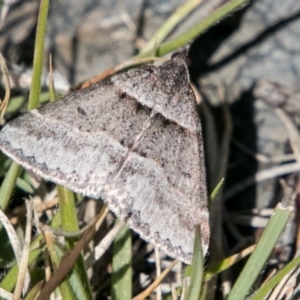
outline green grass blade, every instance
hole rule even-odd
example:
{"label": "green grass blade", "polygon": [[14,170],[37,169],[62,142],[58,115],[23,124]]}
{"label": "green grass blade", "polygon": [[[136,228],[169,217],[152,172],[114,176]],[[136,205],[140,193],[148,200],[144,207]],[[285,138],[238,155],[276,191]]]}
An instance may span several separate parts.
{"label": "green grass blade", "polygon": [[[75,232],[79,230],[76,210],[75,203],[75,197],[74,193],[66,188],[61,186],[57,186],[58,197],[59,201],[61,222],[62,226],[62,230],[66,232]],[[81,280],[81,284],[78,285],[78,288],[82,287],[86,288],[79,293],[81,294],[87,294],[86,299],[93,299],[92,292],[82,255],[80,255],[76,262],[73,270],[72,271],[72,275],[75,270],[80,276]],[[72,249],[79,238],[65,238],[68,245],[69,249]]]}
{"label": "green grass blade", "polygon": [[29,111],[38,107],[41,88],[42,73],[43,67],[44,49],[45,35],[46,31],[47,19],[49,7],[49,0],[41,0],[40,5],[35,42],[33,67],[32,82],[30,91],[28,107]]}
{"label": "green grass blade", "polygon": [[288,221],[293,210],[293,208],[291,207],[284,208],[280,202],[275,209],[254,251],[247,262],[229,295],[228,300],[234,300],[245,299],[245,298],[252,287],[257,277],[261,271],[264,267],[266,262],[275,246],[275,245]]}
{"label": "green grass blade", "polygon": [[207,269],[205,273],[205,276],[204,281],[208,281],[214,276],[228,269],[232,266],[252,253],[254,249],[254,245],[249,247],[238,253],[226,258],[219,262],[214,264]]}
{"label": "green grass blade", "polygon": [[224,179],[223,177],[214,189],[211,194],[209,201],[210,204],[215,198],[218,194],[224,183]]}
{"label": "green grass blade", "polygon": [[75,204],[75,196],[73,192],[62,186],[57,186],[58,199],[59,203],[61,219],[62,230],[66,232],[75,232],[79,230],[79,229]]}
{"label": "green grass blade", "polygon": [[0,208],[4,211],[7,207],[15,186],[16,181],[21,169],[20,170],[20,166],[16,163],[12,162],[6,175],[2,183],[0,190]]}
{"label": "green grass blade", "polygon": [[18,177],[17,176],[16,185],[16,186],[24,191],[29,194],[33,194],[35,190],[34,189],[27,181],[22,178]]}
{"label": "green grass blade", "polygon": [[252,300],[255,300],[266,299],[268,295],[277,284],[282,280],[283,280],[286,275],[295,270],[299,267],[300,263],[300,255],[299,255],[286,265],[284,268],[277,272],[277,274],[272,277],[269,281],[258,290],[252,298]]}
{"label": "green grass blade", "polygon": [[[22,96],[16,96],[12,98],[11,99],[8,104],[6,111],[6,113],[10,114],[15,113],[25,106],[26,102],[27,104],[28,99],[29,98],[24,95],[20,95]],[[40,94],[39,103],[42,104],[47,103],[49,100],[49,92],[43,92]]]}
{"label": "green grass blade", "polygon": [[191,281],[186,295],[185,300],[196,300],[200,299],[201,294],[204,270],[204,263],[202,250],[201,235],[201,230],[199,224],[197,227],[196,225],[195,235],[195,239],[194,244],[192,266]]}
{"label": "green grass blade", "polygon": [[184,18],[199,5],[202,1],[203,0],[191,0],[179,7],[157,31],[148,42],[144,48],[140,51],[140,55],[151,52],[154,53],[157,46],[161,44],[161,43]]}
{"label": "green grass blade", "polygon": [[130,230],[128,226],[124,226],[115,239],[113,248],[112,279],[112,283],[111,294],[113,300],[130,300],[132,297],[132,271],[131,264],[132,250],[131,243],[131,234]]}
{"label": "green grass blade", "polygon": [[[231,0],[215,10],[206,18],[202,21],[191,28],[185,31],[185,32],[175,39],[157,46],[156,51],[156,55],[160,57],[168,53],[176,50],[179,48],[184,46],[194,40],[198,36],[223,19],[230,14],[232,14],[235,10],[239,9],[247,4],[250,0]],[[143,52],[142,54],[138,55],[138,57],[147,57],[153,55],[152,50],[147,52]]]}

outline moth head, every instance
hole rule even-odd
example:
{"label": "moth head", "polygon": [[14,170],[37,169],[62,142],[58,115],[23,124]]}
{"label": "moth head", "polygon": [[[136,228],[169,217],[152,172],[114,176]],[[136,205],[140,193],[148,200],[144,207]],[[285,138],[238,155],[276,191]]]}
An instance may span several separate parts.
{"label": "moth head", "polygon": [[179,52],[177,52],[173,53],[171,57],[171,60],[176,61],[176,63],[181,64],[185,64],[183,65],[189,66],[190,64],[190,59],[188,58],[188,54],[186,50]]}

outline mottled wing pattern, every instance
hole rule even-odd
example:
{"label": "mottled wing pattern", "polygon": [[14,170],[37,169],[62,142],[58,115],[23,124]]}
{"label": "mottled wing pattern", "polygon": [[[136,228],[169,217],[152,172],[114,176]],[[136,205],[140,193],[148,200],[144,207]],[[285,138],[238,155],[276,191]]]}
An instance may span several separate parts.
{"label": "mottled wing pattern", "polygon": [[160,67],[146,67],[133,69],[114,76],[110,79],[73,94],[25,114],[9,123],[0,133],[0,149],[13,159],[26,168],[33,171],[46,179],[65,186],[75,191],[94,198],[103,197],[109,204],[110,208],[144,238],[165,250],[168,254],[190,264],[193,249],[194,229],[196,224],[201,224],[203,252],[206,253],[209,237],[209,232],[205,173],[200,122],[196,111],[194,95],[189,85],[189,78],[184,54],[178,54]]}

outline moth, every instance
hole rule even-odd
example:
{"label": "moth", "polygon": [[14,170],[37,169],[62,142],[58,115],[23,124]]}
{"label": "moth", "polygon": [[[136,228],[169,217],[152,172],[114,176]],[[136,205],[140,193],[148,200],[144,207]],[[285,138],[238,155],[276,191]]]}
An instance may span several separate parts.
{"label": "moth", "polygon": [[189,264],[192,258],[195,226],[200,223],[203,253],[207,252],[209,237],[209,216],[207,206],[206,175],[204,163],[203,142],[200,120],[197,112],[195,97],[190,85],[186,52],[174,53],[170,60],[159,66],[146,66],[132,69],[69,95],[63,98],[26,113],[8,123],[0,132],[0,148],[4,153],[26,169],[32,171],[45,179],[64,186],[76,192],[95,199],[101,198],[108,202],[109,208],[143,238],[162,249],[169,255]]}

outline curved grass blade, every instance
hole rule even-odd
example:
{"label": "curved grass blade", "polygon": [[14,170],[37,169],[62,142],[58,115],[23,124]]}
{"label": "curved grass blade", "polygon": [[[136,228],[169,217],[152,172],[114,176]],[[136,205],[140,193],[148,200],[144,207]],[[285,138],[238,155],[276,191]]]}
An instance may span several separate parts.
{"label": "curved grass blade", "polygon": [[170,16],[156,32],[141,51],[140,50],[140,55],[143,55],[144,53],[151,52],[155,53],[155,49],[157,45],[160,45],[162,41],[166,38],[179,23],[191,12],[203,1],[201,0],[193,0],[185,3],[181,6],[177,8],[175,12]]}
{"label": "curved grass blade", "polygon": [[[250,0],[231,0],[215,10],[206,18],[202,21],[186,31],[178,37],[173,40],[167,42],[157,46],[156,51],[156,55],[160,57],[168,53],[176,50],[179,48],[184,46],[189,43],[202,33],[204,32],[230,14],[232,14],[235,10],[239,9],[247,4]],[[147,52],[143,52],[142,54],[138,55],[138,57],[145,57],[153,55],[152,50]]]}

